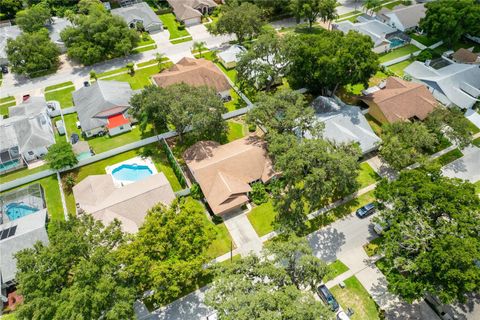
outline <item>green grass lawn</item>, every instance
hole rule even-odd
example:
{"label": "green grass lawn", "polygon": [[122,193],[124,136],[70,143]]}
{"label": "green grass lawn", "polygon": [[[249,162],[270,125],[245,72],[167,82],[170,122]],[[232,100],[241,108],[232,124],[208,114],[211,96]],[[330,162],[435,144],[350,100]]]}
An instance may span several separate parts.
{"label": "green grass lawn", "polygon": [[361,162],[360,167],[359,174],[357,178],[358,183],[360,184],[359,189],[361,189],[373,184],[381,179],[379,175],[375,172],[367,162]]}
{"label": "green grass lawn", "polygon": [[15,98],[12,96],[6,96],[8,97],[0,98],[0,104],[3,104],[9,102],[15,101]]}
{"label": "green grass lawn", "polygon": [[97,78],[102,78],[115,74],[122,72],[128,71],[128,68],[124,67],[122,68],[116,69],[104,72],[97,75]]}
{"label": "green grass lawn", "polygon": [[474,184],[476,192],[476,193],[480,195],[480,180],[475,183]]}
{"label": "green grass lawn", "polygon": [[357,10],[354,10],[338,16],[338,19],[341,19],[352,15],[359,14],[363,13]]}
{"label": "green grass lawn", "polygon": [[246,107],[246,104],[244,100],[240,98],[240,97],[234,89],[232,89],[234,88],[230,89],[230,94],[232,98],[232,100],[224,104],[227,109],[229,112],[232,111]]}
{"label": "green grass lawn", "polygon": [[387,67],[390,70],[400,77],[403,77],[404,75],[404,69],[413,62],[409,60],[405,60],[405,61],[400,62]]}
{"label": "green grass lawn", "polygon": [[133,51],[134,55],[135,53],[139,53],[147,51],[153,50],[157,48],[157,45],[156,44],[152,44],[150,45],[149,45],[139,48],[134,49]]}
{"label": "green grass lawn", "polygon": [[396,6],[400,5],[405,1],[401,0],[397,0],[399,1],[396,1],[389,3],[383,6],[391,10]]}
{"label": "green grass lawn", "polygon": [[44,190],[47,208],[49,215],[52,220],[63,220],[64,218],[63,208],[61,198],[57,177],[56,175],[52,175],[20,186],[11,190],[13,190],[37,183],[40,183]]}
{"label": "green grass lawn", "polygon": [[371,78],[369,80],[369,86],[373,86],[377,85],[383,80],[389,77],[388,76],[388,75],[381,71],[377,71],[375,75]]}
{"label": "green grass lawn", "polygon": [[335,260],[335,261],[329,264],[328,267],[329,273],[323,278],[323,282],[327,282],[334,279],[338,276],[349,270],[349,269],[344,263],[339,260]]}
{"label": "green grass lawn", "polygon": [[382,127],[381,129],[382,124],[379,122],[369,114],[365,114],[365,118],[366,118],[370,126],[375,133],[376,135],[380,137],[382,133]]}
{"label": "green grass lawn", "polygon": [[15,313],[11,313],[7,314],[3,314],[1,318],[1,320],[15,320],[17,319],[15,315]]}
{"label": "green grass lawn", "polygon": [[14,99],[13,101],[11,101],[4,103],[0,105],[0,114],[6,116],[8,116],[9,112],[9,107],[17,105]]}
{"label": "green grass lawn", "polygon": [[456,148],[444,154],[436,159],[442,166],[444,166],[453,161],[463,156],[463,153],[457,148]]}
{"label": "green grass lawn", "polygon": [[66,82],[65,82],[50,86],[46,87],[44,91],[47,92],[51,90],[52,90],[56,89],[70,86],[74,86],[73,82],[69,81],[68,81]]}
{"label": "green grass lawn", "polygon": [[472,141],[473,145],[474,145],[480,148],[480,137],[478,138],[477,138]]}
{"label": "green grass lawn", "polygon": [[148,33],[145,33],[140,35],[140,40],[138,44],[137,43],[137,47],[143,46],[151,44],[154,44],[155,42]]}
{"label": "green grass lawn", "polygon": [[169,41],[173,44],[177,44],[185,42],[191,41],[194,39],[191,36],[189,37],[183,38],[171,40]]}
{"label": "green grass lawn", "polygon": [[479,128],[474,124],[470,121],[467,121],[468,131],[469,129],[470,134],[474,135],[475,134],[479,132],[480,132],[480,128]]}
{"label": "green grass lawn", "polygon": [[40,172],[49,168],[48,167],[47,165],[43,165],[32,169],[28,169],[27,167],[4,174],[0,175],[0,183],[4,183],[23,177],[36,173]]}
{"label": "green grass lawn", "polygon": [[270,199],[268,202],[254,207],[248,214],[248,218],[253,227],[259,236],[266,235],[274,230],[273,223],[277,214],[273,206],[273,201]]}
{"label": "green grass lawn", "polygon": [[139,129],[139,126],[134,126],[131,131],[125,133],[110,137],[109,135],[105,135],[100,137],[90,138],[86,140],[93,149],[95,153],[101,153],[133,142],[141,140],[145,138],[153,136],[154,134],[153,130],[150,130],[144,133]]}
{"label": "green grass lawn", "polygon": [[45,93],[45,98],[47,101],[51,100],[55,100],[59,102],[61,106],[62,110],[64,108],[68,108],[73,106],[73,103],[72,92],[75,91],[75,87],[71,86],[64,89],[49,92]]}
{"label": "green grass lawn", "polygon": [[352,276],[344,281],[345,285],[343,289],[338,285],[337,285],[330,289],[332,293],[344,310],[350,308],[355,312],[349,319],[356,320],[375,320],[380,319],[379,314],[379,308],[367,291],[356,277]]}
{"label": "green grass lawn", "polygon": [[379,59],[380,63],[381,63],[395,59],[412,53],[420,50],[419,48],[411,44],[402,47],[391,51],[391,52],[386,53],[382,54],[379,55]]}
{"label": "green grass lawn", "polygon": [[438,39],[431,38],[425,35],[422,35],[414,33],[409,35],[411,38],[428,47],[438,42]]}
{"label": "green grass lawn", "polygon": [[[104,80],[112,80],[129,82],[133,90],[141,89],[148,85],[152,84],[150,78],[154,75],[160,72],[160,68],[156,64],[146,68],[136,70],[133,75],[126,73],[110,77]],[[163,68],[168,68],[173,64],[170,62],[164,63]]]}
{"label": "green grass lawn", "polygon": [[189,34],[187,30],[186,29],[182,30],[178,30],[179,24],[180,25],[178,21],[176,21],[175,15],[172,13],[169,13],[165,14],[159,15],[159,17],[162,22],[164,26],[164,28],[168,30],[170,35],[170,40],[182,37],[188,36]]}
{"label": "green grass lawn", "polygon": [[375,255],[375,254],[379,253],[380,247],[384,240],[384,237],[377,237],[368,243],[363,246],[364,249],[368,257],[369,256],[370,257]]}
{"label": "green grass lawn", "polygon": [[248,130],[248,128],[244,123],[240,123],[235,121],[227,121],[228,126],[228,130],[227,137],[228,142],[231,142],[235,140],[239,139],[243,137],[247,134]]}

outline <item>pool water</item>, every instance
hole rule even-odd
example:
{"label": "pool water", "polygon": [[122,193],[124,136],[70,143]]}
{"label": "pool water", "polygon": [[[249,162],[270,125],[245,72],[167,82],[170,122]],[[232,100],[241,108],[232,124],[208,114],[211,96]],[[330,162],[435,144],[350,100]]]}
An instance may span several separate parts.
{"label": "pool water", "polygon": [[4,171],[17,167],[19,164],[19,160],[13,160],[3,163],[0,164],[0,172]]}
{"label": "pool water", "polygon": [[77,155],[76,158],[79,160],[85,159],[90,157],[92,156],[90,151],[85,151],[87,152],[83,152]]}
{"label": "pool water", "polygon": [[399,38],[391,38],[390,40],[389,38],[390,44],[390,48],[394,48],[404,45],[405,41]]}
{"label": "pool water", "polygon": [[112,175],[115,179],[123,181],[138,181],[143,179],[153,174],[152,170],[148,166],[144,165],[130,164],[123,164],[116,168],[112,171]]}
{"label": "pool water", "polygon": [[39,209],[31,207],[23,203],[11,203],[7,205],[6,206],[6,213],[10,221],[18,219],[38,211]]}

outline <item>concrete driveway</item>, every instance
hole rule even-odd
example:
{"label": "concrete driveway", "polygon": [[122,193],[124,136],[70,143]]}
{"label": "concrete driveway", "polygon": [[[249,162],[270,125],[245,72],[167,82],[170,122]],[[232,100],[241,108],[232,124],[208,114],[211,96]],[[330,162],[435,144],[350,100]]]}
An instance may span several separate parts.
{"label": "concrete driveway", "polygon": [[462,150],[464,156],[448,164],[442,168],[442,171],[445,176],[453,178],[458,178],[472,182],[480,181],[480,148],[474,146],[470,146]]}
{"label": "concrete driveway", "polygon": [[186,28],[189,33],[192,37],[194,41],[200,41],[209,37],[211,37],[211,35],[207,30],[206,26],[202,24],[198,24],[198,25],[191,26]]}

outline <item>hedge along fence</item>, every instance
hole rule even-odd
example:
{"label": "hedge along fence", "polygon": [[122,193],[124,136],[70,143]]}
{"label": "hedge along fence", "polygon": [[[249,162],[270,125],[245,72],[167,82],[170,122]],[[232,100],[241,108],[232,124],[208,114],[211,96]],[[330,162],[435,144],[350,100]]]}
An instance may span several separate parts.
{"label": "hedge along fence", "polygon": [[183,188],[187,188],[187,184],[185,176],[182,169],[181,168],[174,156],[170,148],[164,138],[163,137],[161,141],[162,147],[166,155],[170,165],[172,168],[180,184]]}

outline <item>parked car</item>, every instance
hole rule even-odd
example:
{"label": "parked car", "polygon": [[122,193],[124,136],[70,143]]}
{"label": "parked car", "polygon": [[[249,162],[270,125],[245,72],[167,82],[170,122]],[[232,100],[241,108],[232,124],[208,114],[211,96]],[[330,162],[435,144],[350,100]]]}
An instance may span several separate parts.
{"label": "parked car", "polygon": [[59,134],[62,135],[66,134],[65,133],[65,129],[64,122],[61,120],[57,120],[59,121],[56,121],[55,125]]}
{"label": "parked car", "polygon": [[7,74],[9,72],[8,67],[7,65],[2,65],[1,68],[1,70],[3,74]]}
{"label": "parked car", "polygon": [[356,215],[360,218],[364,218],[374,213],[375,211],[375,205],[374,203],[370,203],[366,205],[358,209],[357,208]]}
{"label": "parked car", "polygon": [[339,311],[336,316],[337,320],[350,320],[350,317],[343,311]]}
{"label": "parked car", "polygon": [[23,102],[27,101],[30,97],[30,94],[26,94],[22,96],[22,100]]}
{"label": "parked car", "polygon": [[329,306],[331,310],[335,312],[339,309],[339,305],[338,303],[332,294],[329,290],[325,285],[321,285],[317,288],[317,292],[320,298]]}
{"label": "parked car", "polygon": [[59,102],[57,101],[51,100],[53,101],[47,101],[47,114],[51,117],[55,117],[60,115],[61,113],[61,107]]}
{"label": "parked car", "polygon": [[78,134],[74,133],[72,133],[71,136],[70,141],[71,139],[71,143],[72,145],[77,143],[79,140],[79,138]]}

